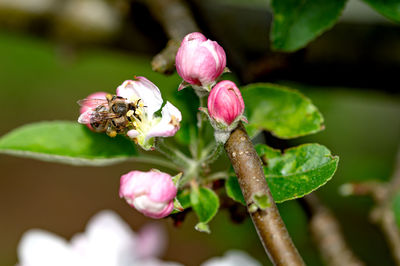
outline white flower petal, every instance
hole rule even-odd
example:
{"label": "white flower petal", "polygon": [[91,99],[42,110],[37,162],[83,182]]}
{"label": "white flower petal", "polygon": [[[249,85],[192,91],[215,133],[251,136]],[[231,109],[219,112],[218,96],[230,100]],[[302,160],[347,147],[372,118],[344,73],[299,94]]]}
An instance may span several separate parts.
{"label": "white flower petal", "polygon": [[157,86],[147,79],[143,77],[137,77],[138,81],[134,81],[137,85],[135,88],[137,93],[138,93],[143,102],[146,107],[146,111],[148,115],[149,118],[152,118],[154,113],[160,109],[162,105],[163,101],[160,90]]}
{"label": "white flower petal", "polygon": [[166,232],[165,231],[160,224],[153,223],[145,226],[139,232],[137,237],[136,246],[136,251],[140,258],[147,258],[156,257],[160,256],[165,249],[166,248],[167,240]]}
{"label": "white flower petal", "polygon": [[117,89],[117,95],[125,98],[131,102],[136,102],[140,98],[146,108],[146,112],[149,119],[153,117],[154,112],[158,111],[161,107],[163,100],[161,96],[161,93],[157,86],[150,81],[144,77],[135,77],[135,80],[127,80],[121,85]]}
{"label": "white flower petal", "polygon": [[117,88],[116,92],[118,96],[125,98],[129,101],[131,101],[134,99],[139,98],[139,96],[135,90],[133,89],[132,80],[126,80],[119,86]]}
{"label": "white flower petal", "polygon": [[180,111],[173,105],[169,102],[167,101],[166,105],[163,107],[161,112],[162,114],[162,118],[160,122],[150,129],[146,136],[146,140],[152,137],[160,136],[163,137],[169,137],[175,135],[180,126],[180,121],[182,120],[182,116]]}
{"label": "white flower petal", "polygon": [[134,205],[136,209],[152,213],[158,213],[164,210],[165,208],[168,204],[168,202],[157,202],[150,200],[148,196],[147,195],[143,195],[143,196],[136,197],[133,201],[133,205]]}
{"label": "white flower petal", "polygon": [[208,260],[202,264],[200,265],[203,266],[261,266],[261,263],[260,263],[246,253],[242,251],[236,250],[231,250],[227,252],[226,252],[223,257],[215,257]]}
{"label": "white flower petal", "polygon": [[158,259],[154,258],[150,258],[150,259],[141,260],[137,262],[137,265],[140,266],[183,266],[185,265],[175,262],[170,262],[162,261]]}
{"label": "white flower petal", "polygon": [[132,129],[133,130],[129,130],[127,133],[128,137],[132,138],[132,139],[136,138],[139,134],[140,133],[136,130]]}
{"label": "white flower petal", "polygon": [[66,240],[54,234],[41,230],[29,230],[23,235],[18,247],[19,266],[53,266],[55,265],[62,266],[79,265],[77,258],[70,248]]}
{"label": "white flower petal", "polygon": [[79,234],[73,237],[71,243],[75,251],[80,254],[87,261],[93,265],[102,266],[114,266],[121,265],[120,261],[132,262],[136,260],[136,254],[134,249],[135,241],[135,235],[128,225],[117,215],[111,211],[102,211],[96,215],[89,221],[84,234]]}

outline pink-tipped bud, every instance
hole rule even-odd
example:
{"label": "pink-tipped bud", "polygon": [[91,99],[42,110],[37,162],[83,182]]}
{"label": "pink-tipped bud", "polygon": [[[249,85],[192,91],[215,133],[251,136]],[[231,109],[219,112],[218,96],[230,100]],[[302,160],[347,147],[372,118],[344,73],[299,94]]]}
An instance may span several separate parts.
{"label": "pink-tipped bud", "polygon": [[244,102],[239,89],[237,87],[233,82],[228,80],[224,80],[216,84],[212,89],[208,97],[208,110],[210,117],[219,123],[222,123],[227,126],[231,125],[232,123],[243,115],[244,109]]}
{"label": "pink-tipped bud", "polygon": [[[85,113],[87,111],[91,109],[95,109],[99,104],[98,102],[94,101],[85,101],[82,105],[80,109],[80,113],[81,115]],[[85,100],[92,100],[97,99],[102,100],[106,100],[106,97],[107,93],[105,92],[95,92],[86,97]],[[89,129],[94,130],[92,126],[89,124],[85,124],[87,125]]]}
{"label": "pink-tipped bud", "polygon": [[168,216],[173,210],[173,201],[177,193],[177,189],[174,184],[170,175],[156,170],[152,170],[148,172],[132,171],[126,174],[121,177],[119,195],[124,198],[128,203],[130,205],[135,208],[140,212],[149,217],[157,219]]}
{"label": "pink-tipped bud", "polygon": [[223,72],[226,66],[226,55],[222,47],[217,42],[208,40],[203,34],[196,32],[187,35],[183,40],[176,56],[176,68],[178,73],[183,79],[185,81],[190,84],[199,86],[208,87],[215,83],[215,81]]}

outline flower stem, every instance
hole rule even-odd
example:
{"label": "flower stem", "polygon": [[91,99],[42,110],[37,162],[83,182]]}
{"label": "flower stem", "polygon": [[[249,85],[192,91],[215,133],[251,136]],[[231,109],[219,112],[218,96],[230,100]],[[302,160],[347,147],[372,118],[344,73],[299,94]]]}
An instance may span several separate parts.
{"label": "flower stem", "polygon": [[172,161],[174,163],[179,166],[184,168],[185,169],[189,167],[190,167],[191,163],[192,160],[190,159],[184,154],[180,151],[166,144],[164,140],[160,138],[156,138],[155,141],[155,145],[157,150]]}
{"label": "flower stem", "polygon": [[[305,265],[302,259],[292,241],[284,224],[271,194],[265,178],[260,159],[256,152],[252,143],[241,122],[239,125],[231,134],[225,145],[225,149],[230,159],[236,174],[250,214],[261,241],[270,259],[274,265],[290,265],[292,266]],[[250,210],[249,206],[254,206],[253,196],[259,193],[266,195],[270,204],[263,210],[259,208],[255,210]]]}
{"label": "flower stem", "polygon": [[[203,113],[199,111],[197,114],[197,125],[198,129],[197,144],[197,156],[196,154],[197,159],[200,159],[201,157],[204,144],[203,141],[204,128],[203,117],[204,119]],[[204,107],[205,99],[205,97],[199,97],[200,107]]]}
{"label": "flower stem", "polygon": [[155,164],[159,166],[165,167],[171,169],[171,170],[182,171],[182,168],[174,164],[171,164],[171,162],[159,157],[143,155],[140,155],[142,156],[132,158],[132,161],[139,163]]}
{"label": "flower stem", "polygon": [[201,157],[201,158],[205,158],[201,160],[203,164],[204,163],[207,164],[207,165],[212,163],[220,156],[223,149],[223,144],[221,143],[215,143],[211,148],[207,147],[206,150],[205,148]]}

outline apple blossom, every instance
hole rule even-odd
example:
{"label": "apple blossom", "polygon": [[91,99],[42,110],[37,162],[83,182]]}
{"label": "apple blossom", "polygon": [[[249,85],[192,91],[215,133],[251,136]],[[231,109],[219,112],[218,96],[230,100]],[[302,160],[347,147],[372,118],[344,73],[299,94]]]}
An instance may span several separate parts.
{"label": "apple blossom", "polygon": [[148,172],[132,171],[122,176],[120,182],[119,196],[125,198],[129,205],[136,208],[140,212],[149,217],[159,219],[167,216],[172,212],[174,207],[173,204],[174,199],[177,193],[177,189],[174,184],[170,175],[156,170],[152,170]]}
{"label": "apple blossom", "polygon": [[[206,91],[210,91],[211,87],[215,84],[216,79],[222,74],[226,66],[226,55],[222,47],[217,42],[209,40],[202,34],[198,32],[194,32],[185,36],[176,55],[176,59],[175,62],[177,71],[184,81],[192,85],[199,87]],[[184,88],[183,82],[178,90],[180,90]]]}
{"label": "apple blossom", "polygon": [[153,225],[146,227],[136,235],[130,228],[118,215],[111,211],[102,211],[93,217],[89,222],[86,228],[86,232],[73,236],[70,242],[52,233],[37,229],[29,230],[23,235],[18,247],[19,266],[87,266],[91,265],[102,266],[163,266],[182,265],[178,263],[161,261],[156,258],[163,250],[165,246],[165,234],[158,228]]}
{"label": "apple blossom", "polygon": [[223,255],[225,256],[220,257],[216,257],[209,259],[200,265],[203,266],[256,266],[260,266],[262,265],[258,261],[251,257],[246,253],[242,251],[236,250],[230,250]]}
{"label": "apple blossom", "polygon": [[135,115],[132,115],[132,124],[133,128],[127,132],[127,135],[137,143],[145,150],[154,149],[154,137],[169,137],[174,135],[180,127],[180,122],[182,118],[181,112],[173,105],[168,100],[161,111],[162,117],[155,116],[154,113],[160,109],[163,102],[160,91],[156,85],[144,77],[135,77],[135,80],[128,80],[122,83],[117,89],[117,95],[126,99],[130,103],[134,103],[137,107],[135,111]]}

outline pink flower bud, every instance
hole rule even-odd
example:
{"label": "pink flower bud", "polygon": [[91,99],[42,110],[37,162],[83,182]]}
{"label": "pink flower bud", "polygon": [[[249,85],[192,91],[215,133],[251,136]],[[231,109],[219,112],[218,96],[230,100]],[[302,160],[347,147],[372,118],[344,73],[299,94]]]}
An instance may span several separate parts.
{"label": "pink flower bud", "polygon": [[167,216],[173,211],[173,201],[177,193],[177,189],[174,184],[170,175],[156,170],[152,170],[148,172],[132,171],[122,176],[120,182],[120,188],[119,193],[120,197],[124,197],[128,204],[135,208],[140,212],[149,217],[159,219]]}
{"label": "pink flower bud", "polygon": [[[90,109],[95,109],[98,105],[95,101],[91,102],[92,101],[87,101],[82,105],[80,109],[80,113],[81,115]],[[107,93],[105,92],[95,92],[86,97],[86,99],[97,99],[106,100],[106,97]],[[92,126],[89,124],[85,124],[87,125],[89,129],[93,130]]]}
{"label": "pink flower bud", "polygon": [[210,117],[218,122],[228,126],[232,124],[238,117],[242,116],[244,109],[244,102],[239,89],[237,87],[233,82],[228,80],[224,80],[216,84],[212,89],[208,97],[208,110]]}
{"label": "pink flower bud", "polygon": [[204,86],[211,86],[215,81],[223,72],[226,65],[226,56],[222,47],[216,41],[207,40],[203,34],[195,32],[185,36],[177,53],[176,58],[176,67],[178,74],[182,77],[184,81],[193,85]]}

